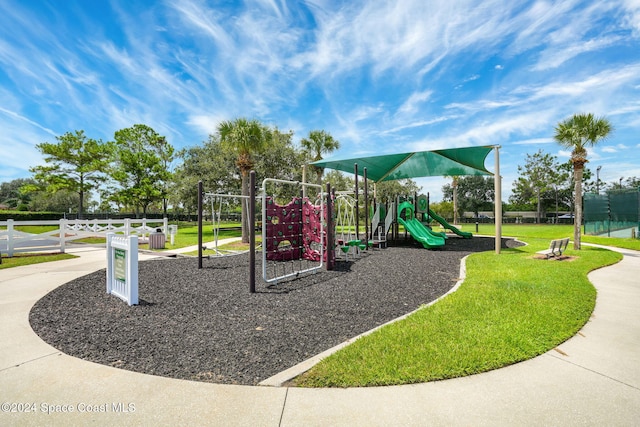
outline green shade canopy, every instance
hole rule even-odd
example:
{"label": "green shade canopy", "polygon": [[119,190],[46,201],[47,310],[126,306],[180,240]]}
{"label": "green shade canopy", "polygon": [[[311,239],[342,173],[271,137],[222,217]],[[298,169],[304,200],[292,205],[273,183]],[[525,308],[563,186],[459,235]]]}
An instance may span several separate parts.
{"label": "green shade canopy", "polygon": [[411,178],[437,176],[494,175],[484,167],[485,159],[494,146],[480,146],[474,147],[458,148],[417,152],[342,159],[337,158],[325,159],[311,163],[316,166],[347,172],[354,173],[354,164],[358,164],[358,175],[363,175],[365,167],[367,171],[367,178],[376,182],[397,180]]}

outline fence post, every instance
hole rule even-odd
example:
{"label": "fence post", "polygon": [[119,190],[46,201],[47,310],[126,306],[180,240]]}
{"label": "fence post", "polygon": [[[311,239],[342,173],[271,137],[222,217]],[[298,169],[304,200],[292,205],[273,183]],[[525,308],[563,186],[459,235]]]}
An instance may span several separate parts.
{"label": "fence post", "polygon": [[129,305],[138,305],[138,235],[127,236],[128,249],[127,254],[127,289],[128,293],[127,297]]}
{"label": "fence post", "polygon": [[127,236],[128,237],[131,233],[131,229],[130,231],[131,226],[129,217],[124,219],[125,223],[125,236]]}
{"label": "fence post", "polygon": [[163,219],[163,231],[165,235],[167,235],[169,234],[168,225],[168,219],[169,218],[165,217]]}
{"label": "fence post", "polygon": [[106,281],[106,293],[110,295],[113,281],[113,261],[112,246],[111,248],[112,243],[112,239],[116,234],[112,232],[108,232],[106,236],[106,254],[107,258]]}
{"label": "fence post", "polygon": [[7,249],[8,257],[13,257],[14,247],[14,238],[13,234],[14,232],[14,228],[13,219],[8,219],[7,222],[7,234],[8,232],[7,239]]}
{"label": "fence post", "polygon": [[66,237],[66,222],[67,220],[63,218],[64,219],[60,219],[59,230],[60,249],[61,253],[65,253],[66,245],[65,247]]}

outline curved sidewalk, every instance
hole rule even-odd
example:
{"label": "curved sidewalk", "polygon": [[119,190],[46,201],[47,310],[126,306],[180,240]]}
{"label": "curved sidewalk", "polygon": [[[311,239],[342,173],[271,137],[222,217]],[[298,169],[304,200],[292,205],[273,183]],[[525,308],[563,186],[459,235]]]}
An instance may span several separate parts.
{"label": "curved sidewalk", "polygon": [[29,310],[36,301],[54,288],[75,278],[105,267],[104,249],[87,248],[78,259],[0,270],[0,425],[170,425],[311,426],[466,425],[606,425],[637,426],[640,416],[640,252],[614,249],[625,254],[623,262],[592,272],[589,277],[599,291],[593,317],[579,334],[556,349],[534,359],[491,372],[452,380],[404,386],[346,389],[306,389],[218,385],[163,378],[121,370],[67,356],[42,341],[31,329],[28,322]]}

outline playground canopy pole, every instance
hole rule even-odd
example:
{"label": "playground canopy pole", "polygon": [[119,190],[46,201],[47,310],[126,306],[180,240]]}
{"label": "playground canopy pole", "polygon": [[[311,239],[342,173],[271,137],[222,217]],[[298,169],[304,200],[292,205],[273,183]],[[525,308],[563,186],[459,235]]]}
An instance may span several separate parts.
{"label": "playground canopy pole", "polygon": [[303,165],[302,168],[302,189],[303,193],[302,198],[306,197],[306,187],[304,184],[306,183],[306,179],[307,165]]}
{"label": "playground canopy pole", "polygon": [[329,182],[326,185],[327,200],[326,205],[326,217],[327,229],[325,234],[326,238],[325,242],[327,262],[326,267],[327,270],[333,270],[335,266],[335,235],[334,237],[335,226],[333,218],[333,211],[334,207],[333,204],[331,186]]}
{"label": "playground canopy pole", "polygon": [[203,268],[202,258],[203,258],[202,250],[203,242],[202,234],[203,216],[203,182],[200,180],[198,183],[198,268],[201,269]]}
{"label": "playground canopy pole", "polygon": [[363,170],[364,189],[365,207],[365,242],[366,250],[370,249],[368,245],[369,235],[368,221],[369,213],[368,194],[367,173],[367,169],[366,166]]}
{"label": "playground canopy pole", "polygon": [[499,153],[500,145],[494,146],[495,152],[495,173],[494,177],[495,205],[495,253],[500,255],[501,249],[502,227],[502,205],[501,184],[501,180],[499,162]]}
{"label": "playground canopy pole", "polygon": [[359,204],[358,181],[358,167],[357,163],[354,164],[355,184],[355,206],[356,210],[355,223],[355,232],[356,240],[359,240]]}
{"label": "playground canopy pole", "polygon": [[255,263],[256,265],[255,256],[255,208],[256,204],[255,200],[256,192],[256,174],[253,170],[250,172],[249,193],[249,223],[250,227],[249,232],[249,274],[249,289],[250,293],[255,293]]}

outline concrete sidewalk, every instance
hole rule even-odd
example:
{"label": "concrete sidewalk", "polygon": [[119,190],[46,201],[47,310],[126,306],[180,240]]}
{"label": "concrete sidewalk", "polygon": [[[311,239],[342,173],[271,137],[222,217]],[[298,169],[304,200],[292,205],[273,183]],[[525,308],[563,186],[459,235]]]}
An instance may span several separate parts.
{"label": "concrete sidewalk", "polygon": [[170,379],[135,373],[88,362],[63,354],[43,342],[31,329],[28,322],[29,310],[37,300],[56,287],[77,277],[105,267],[105,251],[98,248],[81,251],[79,259],[0,270],[0,419],[0,425],[171,425],[312,426],[465,425],[612,425],[627,426],[638,425],[640,418],[640,258],[640,252],[620,250],[625,256],[621,263],[592,272],[589,277],[598,290],[597,304],[592,318],[579,334],[556,349],[534,359],[491,372],[452,380],[404,386],[345,389],[304,389],[218,385]]}

